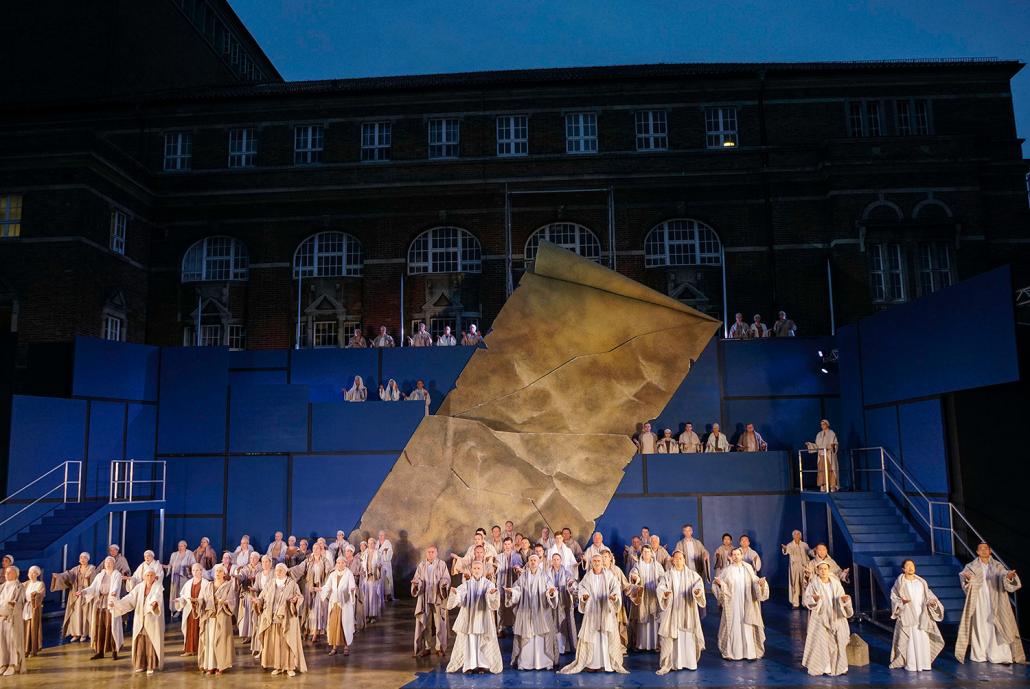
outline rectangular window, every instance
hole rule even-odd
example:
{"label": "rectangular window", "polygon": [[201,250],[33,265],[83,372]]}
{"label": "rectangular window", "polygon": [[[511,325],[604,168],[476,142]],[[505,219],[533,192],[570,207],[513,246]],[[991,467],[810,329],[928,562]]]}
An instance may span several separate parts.
{"label": "rectangular window", "polygon": [[230,350],[235,351],[246,350],[246,333],[243,324],[230,324],[227,329],[228,345]]}
{"label": "rectangular window", "polygon": [[650,111],[638,111],[635,115],[636,147],[638,151],[656,151],[667,150],[668,146],[667,112],[659,110]]}
{"label": "rectangular window", "polygon": [[[456,318],[431,318],[428,329],[434,340],[444,334],[445,327],[450,327],[452,336],[456,333]],[[417,322],[412,332],[417,332]],[[460,341],[460,336],[455,336]]]}
{"label": "rectangular window", "polygon": [[315,321],[313,325],[313,346],[317,348],[324,347],[339,347],[338,332],[338,321],[334,320],[326,320],[324,321]]}
{"label": "rectangular window", "polygon": [[863,106],[861,102],[851,102],[848,106],[848,128],[850,137],[861,137],[864,133],[864,121]]}
{"label": "rectangular window", "polygon": [[0,194],[0,238],[20,237],[23,197],[19,194]]}
{"label": "rectangular window", "polygon": [[437,118],[428,120],[428,158],[433,159],[457,158],[459,154],[459,120],[455,118]]}
{"label": "rectangular window", "polygon": [[572,154],[596,153],[598,149],[598,140],[597,117],[596,113],[570,113],[565,115],[566,137],[566,152]]}
{"label": "rectangular window", "polygon": [[952,272],[950,262],[950,248],[946,242],[936,242],[935,243],[921,244],[919,248],[919,278],[921,295],[926,295],[952,285]]}
{"label": "rectangular window", "polygon": [[930,132],[930,118],[929,103],[925,100],[916,100],[913,104],[913,130],[916,135],[928,135]]}
{"label": "rectangular window", "polygon": [[907,136],[912,134],[911,117],[911,111],[910,102],[906,100],[900,100],[895,102],[896,131],[899,136]]}
{"label": "rectangular window", "polygon": [[883,120],[881,102],[872,100],[866,101],[849,101],[846,106],[848,131],[850,137],[878,137],[883,135]]}
{"label": "rectangular window", "polygon": [[228,167],[233,168],[255,167],[257,146],[256,129],[249,128],[234,128],[229,130],[229,150]]}
{"label": "rectangular window", "polygon": [[122,341],[123,322],[122,319],[111,315],[104,316],[102,339],[113,341]]}
{"label": "rectangular window", "polygon": [[880,111],[880,104],[876,101],[868,101],[866,104],[866,124],[868,137],[880,137],[882,133]]}
{"label": "rectangular window", "polygon": [[387,122],[362,123],[361,140],[361,161],[385,161],[390,159],[392,140],[392,124]]}
{"label": "rectangular window", "polygon": [[496,150],[497,156],[523,156],[528,154],[528,117],[523,115],[512,116],[507,115],[496,117]]}
{"label": "rectangular window", "polygon": [[718,148],[733,148],[739,145],[738,134],[737,115],[736,108],[728,107],[713,107],[705,109],[706,139],[706,147],[711,149]]}
{"label": "rectangular window", "polygon": [[200,346],[209,347],[217,347],[223,345],[222,334],[222,326],[219,324],[213,324],[209,325],[202,325],[201,328]]}
{"label": "rectangular window", "polygon": [[897,244],[873,244],[869,246],[870,266],[870,272],[873,296],[873,301],[877,303],[892,303],[905,301],[903,269],[903,255],[901,246]]}
{"label": "rectangular window", "polygon": [[294,165],[308,165],[321,163],[324,146],[324,127],[320,125],[301,125],[295,127]]}
{"label": "rectangular window", "polygon": [[125,247],[127,224],[127,214],[120,210],[114,209],[111,211],[110,224],[110,236],[109,243],[110,249],[116,253],[125,255]]}
{"label": "rectangular window", "polygon": [[164,171],[187,171],[191,170],[192,146],[192,134],[188,132],[169,132],[164,134],[164,162],[163,167]]}

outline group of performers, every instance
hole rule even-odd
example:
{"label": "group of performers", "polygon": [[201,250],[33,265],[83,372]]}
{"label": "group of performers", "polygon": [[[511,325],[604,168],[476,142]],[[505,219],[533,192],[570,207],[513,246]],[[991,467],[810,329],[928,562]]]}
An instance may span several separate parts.
{"label": "group of performers", "polygon": [[[567,528],[553,534],[545,527],[535,541],[515,531],[511,521],[487,531],[478,528],[467,550],[443,559],[435,546],[427,546],[411,580],[415,619],[414,656],[449,655],[447,672],[499,673],[504,665],[498,639],[512,634],[511,667],[518,669],[625,673],[624,659],[630,650],[658,653],[658,674],[695,669],[706,645],[701,622],[712,602],[721,610],[717,646],[726,660],[756,660],[766,653],[762,604],[770,595],[760,556],[744,534],[735,543],[728,533],[711,555],[688,523],[671,549],[645,527],[624,548],[622,569],[599,531],[583,549]],[[355,633],[377,620],[394,594],[392,545],[384,531],[354,547],[341,530],[333,541],[276,537],[263,553],[254,550],[246,536],[217,562],[208,538],[192,551],[183,540],[164,565],[149,550],[134,571],[113,544],[98,569],[83,552],[77,566],[52,576],[51,590],[67,592],[62,638],[91,643],[92,660],[118,656],[124,644],[123,622],[132,612],[130,656],[134,671],[151,674],[163,668],[166,606],[182,627],[183,656],[195,656],[199,672],[218,675],[233,667],[238,641],[270,673],[292,677],[306,671],[305,642],[316,648],[324,636],[326,653],[349,655]],[[811,549],[797,530],[780,550],[789,559],[788,601],[809,611],[802,664],[812,676],[847,673],[852,601],[844,589],[849,572],[836,563],[823,543]],[[977,558],[959,573],[966,599],[955,649],[956,658],[993,663],[1026,663],[1009,595],[1021,587],[1018,575],[993,558],[988,544],[979,544]],[[943,620],[944,607],[907,559],[890,593],[894,631],[890,667],[927,671],[945,645],[936,622]],[[30,567],[25,582],[11,558],[5,556],[0,598],[0,676],[24,672],[26,657],[40,653],[43,586],[39,567]]]}

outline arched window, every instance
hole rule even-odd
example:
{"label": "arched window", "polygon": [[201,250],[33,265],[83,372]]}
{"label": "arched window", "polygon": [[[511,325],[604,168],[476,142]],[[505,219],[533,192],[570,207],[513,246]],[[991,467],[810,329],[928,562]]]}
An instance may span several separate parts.
{"label": "arched window", "polygon": [[361,243],[352,235],[337,231],[325,231],[308,237],[298,247],[295,253],[293,263],[293,277],[360,277],[362,273],[363,259]]}
{"label": "arched window", "polygon": [[690,219],[675,219],[660,223],[650,230],[645,239],[645,267],[687,266],[702,265],[721,265],[721,243],[715,231],[704,223]]}
{"label": "arched window", "polygon": [[478,239],[465,229],[451,226],[442,226],[429,229],[417,236],[410,246],[408,254],[408,274],[443,273],[481,273],[481,247]]}
{"label": "arched window", "polygon": [[590,229],[575,223],[559,222],[546,225],[538,229],[531,235],[526,244],[524,258],[528,269],[535,258],[541,240],[548,241],[596,262],[600,262],[601,252],[600,242],[597,237]]}
{"label": "arched window", "polygon": [[182,260],[181,282],[218,281],[245,281],[248,277],[249,258],[246,246],[234,238],[226,236],[212,236],[196,242],[186,252]]}

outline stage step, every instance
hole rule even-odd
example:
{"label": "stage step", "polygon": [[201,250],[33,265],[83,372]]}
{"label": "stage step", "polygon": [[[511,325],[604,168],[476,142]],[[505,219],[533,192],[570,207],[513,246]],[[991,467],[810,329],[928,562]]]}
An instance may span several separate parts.
{"label": "stage step", "polygon": [[103,506],[105,502],[89,502],[59,504],[53,510],[8,539],[3,545],[4,552],[12,554],[17,562],[36,558],[45,549],[74,527],[81,523]]}

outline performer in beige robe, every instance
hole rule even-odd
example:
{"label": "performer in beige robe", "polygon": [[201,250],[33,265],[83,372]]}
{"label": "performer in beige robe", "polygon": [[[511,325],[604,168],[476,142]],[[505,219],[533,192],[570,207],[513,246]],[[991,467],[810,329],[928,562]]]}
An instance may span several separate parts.
{"label": "performer in beige robe", "polygon": [[344,400],[348,402],[363,402],[367,400],[368,392],[364,384],[361,376],[355,376],[352,386],[344,392]]}
{"label": "performer in beige robe", "polygon": [[829,485],[828,490],[835,491],[839,489],[838,440],[834,431],[830,429],[829,420],[823,419],[820,423],[820,430],[816,437],[814,444],[819,451],[817,455],[818,459],[817,470],[817,482],[821,490],[827,490],[826,468],[829,470]]}
{"label": "performer in beige robe", "polygon": [[195,561],[203,566],[206,571],[211,570],[216,563],[217,558],[217,554],[214,549],[210,544],[210,540],[206,537],[201,537],[197,550],[194,550],[194,557]]}
{"label": "performer in beige robe", "polygon": [[240,545],[233,551],[231,565],[237,567],[243,567],[251,563],[251,556],[256,552],[255,548],[251,545],[249,535],[245,534],[241,536]]}
{"label": "performer in beige robe", "polygon": [[652,425],[648,421],[643,424],[640,432],[634,440],[639,454],[645,455],[650,454],[656,454],[657,437],[652,431]]}
{"label": "performer in beige robe", "polygon": [[24,608],[26,603],[24,587],[19,581],[20,569],[11,563],[3,571],[4,580],[0,587],[0,676],[8,676],[25,672]]}
{"label": "performer in beige robe", "polygon": [[102,567],[95,575],[90,585],[74,594],[89,603],[92,611],[92,619],[90,624],[91,646],[95,653],[89,660],[95,660],[103,658],[106,652],[111,652],[112,659],[116,660],[124,640],[121,613],[111,609],[113,602],[117,601],[122,592],[122,574],[115,569],[116,561],[115,557],[109,556],[102,562]]}
{"label": "performer in beige robe", "polygon": [[627,575],[614,564],[614,556],[609,549],[602,552],[602,566],[606,571],[610,571],[619,583],[619,588],[623,595],[623,600],[617,612],[617,616],[619,627],[619,636],[622,647],[621,652],[623,656],[628,655],[630,643],[630,627],[626,595],[630,589],[630,584]]}
{"label": "performer in beige robe", "polygon": [[668,428],[664,429],[662,438],[656,443],[656,454],[678,454],[680,451],[680,447],[678,441],[673,437],[672,430]]}
{"label": "performer in beige robe", "polygon": [[328,576],[321,590],[321,597],[328,602],[327,641],[330,648],[329,655],[336,655],[338,647],[343,646],[343,656],[349,656],[354,634],[354,604],[357,588],[353,574],[347,567],[346,558],[341,554],[336,560],[334,569]]}
{"label": "performer in beige robe", "polygon": [[[639,557],[643,544],[641,537],[635,534],[631,539],[630,543],[624,546],[623,557],[623,570],[626,575],[639,560]],[[589,568],[589,561],[586,562],[587,568]]]}
{"label": "performer in beige robe", "polygon": [[630,585],[628,595],[632,603],[629,615],[629,620],[632,627],[636,650],[654,651],[659,649],[658,628],[658,615],[660,610],[657,589],[659,581],[664,574],[664,567],[656,561],[651,546],[643,546],[640,559],[628,576]]}
{"label": "performer in beige robe", "polygon": [[385,606],[382,575],[382,566],[378,555],[376,540],[370,537],[367,542],[367,546],[361,557],[361,566],[362,572],[360,585],[362,590],[366,618],[369,625],[375,623],[382,613]]}
{"label": "performer in beige robe", "polygon": [[463,574],[463,581],[458,587],[451,589],[446,605],[449,610],[460,608],[454,625],[455,641],[446,672],[478,673],[487,672],[495,674],[502,672],[503,665],[494,622],[496,612],[500,605],[500,596],[495,584],[484,577],[482,562],[474,561],[470,567],[470,571]]}
{"label": "performer in beige robe", "polygon": [[360,328],[355,328],[347,343],[346,348],[367,348],[368,344],[362,333]]}
{"label": "performer in beige robe", "polygon": [[694,531],[691,524],[685,524],[682,529],[683,538],[675,544],[673,555],[678,551],[683,553],[687,567],[696,573],[705,581],[710,580],[710,556],[702,541],[693,537]]}
{"label": "performer in beige robe", "polygon": [[261,648],[261,635],[257,632],[260,622],[260,615],[256,601],[262,591],[273,583],[275,577],[274,566],[277,564],[272,556],[266,555],[261,557],[261,569],[250,582],[248,588],[236,592],[238,597],[247,596],[250,600],[251,628],[253,632],[251,639],[250,648],[252,654],[255,658],[259,657]]}
{"label": "performer in beige robe", "polygon": [[742,534],[739,539],[738,546],[741,551],[744,562],[750,564],[756,573],[760,571],[762,567],[762,562],[759,554],[750,545],[750,539],[748,535]]}
{"label": "performer in beige robe", "polygon": [[742,313],[736,313],[734,322],[731,326],[728,332],[728,339],[747,340],[752,339],[752,331],[750,325],[744,319]]}
{"label": "performer in beige robe", "polygon": [[343,548],[343,554],[347,568],[352,572],[357,589],[354,599],[355,629],[357,631],[364,630],[366,623],[366,619],[363,586],[363,572],[361,559],[355,555],[355,549],[352,545],[348,544]]}
{"label": "performer in beige robe", "polygon": [[769,338],[769,331],[766,325],[762,322],[760,314],[754,314],[753,318],[753,322],[750,327],[751,333],[751,337],[754,339]]}
{"label": "performer in beige robe", "polygon": [[655,674],[662,675],[674,670],[686,669],[695,670],[705,645],[701,622],[706,603],[704,582],[699,574],[687,566],[684,552],[678,549],[673,552],[670,568],[665,571],[657,586],[657,598],[661,611],[659,628],[660,656],[659,668]]}
{"label": "performer in beige robe", "polygon": [[725,568],[729,563],[731,554],[735,547],[733,544],[732,536],[728,533],[723,533],[721,540],[721,545],[715,550],[714,555],[715,564],[714,567],[714,577],[718,577],[721,570]]}
{"label": "performer in beige robe", "polygon": [[316,642],[319,636],[324,633],[327,626],[329,601],[321,596],[323,585],[333,567],[333,563],[326,552],[325,546],[320,542],[316,542],[312,547],[311,553],[305,561],[291,569],[291,574],[295,579],[302,580],[299,586],[304,596],[304,604],[303,611],[306,616],[306,622],[305,626],[308,637],[311,642]]}
{"label": "performer in beige robe", "polygon": [[705,452],[711,453],[714,452],[729,452],[730,448],[728,439],[726,435],[721,433],[720,423],[713,423],[711,432],[706,439],[705,448]]}
{"label": "performer in beige robe", "polygon": [[214,569],[214,580],[208,589],[204,600],[199,639],[198,660],[199,669],[206,674],[219,675],[233,666],[234,658],[233,618],[238,605],[236,599],[237,585],[222,565],[217,565]]}
{"label": "performer in beige robe", "polygon": [[436,340],[436,346],[456,346],[457,341],[451,330],[450,326],[445,326],[444,331]]}
{"label": "performer in beige robe", "polygon": [[599,532],[594,532],[590,545],[584,551],[581,560],[581,564],[584,570],[588,569],[590,561],[594,555],[600,555],[606,550],[610,550],[607,545],[603,542],[603,535]]}
{"label": "performer in beige robe", "polygon": [[159,582],[159,576],[154,569],[148,567],[143,572],[143,578],[126,596],[108,603],[109,607],[119,615],[133,613],[131,652],[134,671],[150,675],[163,668],[163,647],[165,627],[164,614],[163,589]]}
{"label": "performer in beige robe", "polygon": [[437,547],[429,546],[425,552],[425,558],[418,565],[411,581],[411,595],[416,600],[415,611],[414,657],[428,656],[434,650],[439,656],[444,654],[448,645],[448,612],[445,604],[448,597],[450,586],[450,576],[445,563],[438,558]]}
{"label": "performer in beige robe", "polygon": [[829,565],[823,562],[816,570],[816,577],[809,582],[804,593],[803,602],[809,613],[802,664],[812,676],[824,675],[836,676],[848,672],[847,648],[850,637],[849,619],[854,613],[851,599],[844,591],[839,579],[831,575]]}
{"label": "performer in beige robe", "polygon": [[901,573],[891,589],[891,616],[895,623],[889,667],[893,669],[900,668],[910,671],[922,671],[931,670],[932,662],[944,647],[944,642],[937,624],[944,616],[944,608],[940,601],[933,593],[925,580],[917,575],[915,563],[911,560],[904,560]]}
{"label": "performer in beige robe", "polygon": [[645,545],[649,546],[656,561],[664,568],[667,564],[670,558],[670,555],[668,551],[660,542],[660,538],[657,534],[653,534]]}
{"label": "performer in beige robe", "polygon": [[[452,574],[457,575],[463,573],[465,568],[475,559],[475,554],[476,548],[482,548],[482,559],[485,563],[496,560],[497,554],[493,546],[485,542],[485,534],[481,532],[477,532],[474,536],[473,543],[467,550],[463,556],[452,552],[450,556],[454,563],[452,569]],[[549,546],[545,543],[545,548]]]}
{"label": "performer in beige robe", "polygon": [[[563,527],[561,531],[565,545],[571,549],[575,558],[577,565],[583,566],[584,561],[584,551],[581,545],[573,536],[571,529],[568,527]],[[541,560],[541,567],[546,567],[546,560]]]}
{"label": "performer in beige robe", "polygon": [[990,546],[981,542],[977,548],[977,559],[967,564],[959,576],[966,597],[957,637],[955,653],[959,662],[964,662],[967,648],[973,661],[1006,664],[1026,664],[1026,658],[1009,594],[1021,589],[1021,582],[1015,570],[1008,570],[997,560],[992,557]]}
{"label": "performer in beige robe", "polygon": [[420,401],[424,404],[426,416],[428,415],[431,402],[431,396],[429,391],[425,386],[425,382],[421,379],[416,380],[416,387],[405,397],[409,401]]}
{"label": "performer in beige robe", "polygon": [[619,635],[618,611],[622,606],[622,590],[616,574],[603,566],[603,557],[593,555],[590,569],[584,574],[577,587],[577,603],[579,611],[583,616],[579,630],[575,659],[560,670],[560,674],[576,674],[585,670],[612,672],[627,674],[622,662],[622,641]]}
{"label": "performer in beige robe", "polygon": [[129,579],[126,583],[128,590],[136,585],[143,582],[144,576],[144,572],[149,569],[155,573],[158,582],[163,581],[165,574],[164,567],[156,558],[155,553],[151,550],[146,550],[143,555],[144,559],[136,568]]}
{"label": "performer in beige robe", "polygon": [[122,577],[122,584],[127,586],[128,582],[126,580],[131,576],[132,572],[127,560],[120,550],[120,546],[116,544],[111,544],[108,548],[108,556],[114,558],[115,562],[115,569]]}
{"label": "performer in beige robe", "polygon": [[[194,563],[192,570],[192,578],[185,581],[182,586],[178,597],[172,600],[172,606],[182,614],[181,627],[183,638],[183,651],[182,656],[190,656],[196,654],[199,649],[202,621],[205,605],[211,605],[211,582],[205,578],[205,572],[199,563]],[[219,564],[215,569],[224,568]]]}
{"label": "performer in beige robe", "polygon": [[389,401],[387,402],[401,401],[404,397],[400,390],[396,381],[390,378],[385,386],[381,385],[379,387],[379,397],[381,401]]}
{"label": "performer in beige robe", "polygon": [[757,659],[764,656],[766,636],[761,611],[761,603],[769,598],[769,587],[765,577],[759,577],[751,565],[744,561],[742,550],[738,548],[732,551],[729,563],[712,582],[713,593],[719,600],[722,611],[719,630],[718,643],[721,655],[728,660]]}
{"label": "performer in beige robe", "polygon": [[470,324],[469,329],[466,333],[463,334],[461,345],[465,346],[478,346],[483,339],[479,332],[478,332],[476,324]]}
{"label": "performer in beige robe", "polygon": [[307,670],[303,647],[298,610],[303,601],[303,597],[295,580],[289,576],[289,570],[284,563],[276,564],[274,580],[261,593],[257,603],[260,614],[258,632],[261,636],[260,662],[263,668],[272,670],[272,675],[286,674],[290,677]]}
{"label": "performer in beige robe", "polygon": [[67,591],[64,616],[61,632],[61,639],[70,635],[72,641],[86,641],[89,636],[92,614],[92,605],[89,600],[80,596],[80,592],[91,585],[97,569],[89,563],[90,557],[89,553],[83,551],[79,556],[79,564],[64,572],[52,574],[50,591]]}
{"label": "performer in beige robe", "polygon": [[692,422],[686,422],[684,433],[681,433],[678,439],[681,453],[698,453],[702,452],[702,444],[698,435],[694,430]]}
{"label": "performer in beige robe", "polygon": [[[180,585],[191,577],[192,566],[196,561],[194,554],[188,547],[188,543],[184,540],[180,540],[177,545],[177,550],[171,553],[168,563],[165,567],[165,576],[170,578],[168,588],[170,601],[178,599]],[[174,609],[170,616],[175,619],[180,613]]]}
{"label": "performer in beige robe", "polygon": [[556,652],[560,655],[575,650],[577,643],[577,632],[575,615],[577,580],[564,566],[559,555],[556,553],[550,557],[548,566],[544,567],[544,572],[550,586],[554,587],[557,593],[556,605],[551,611],[553,622],[556,632]]}
{"label": "performer in beige robe", "polygon": [[431,335],[427,330],[425,323],[421,322],[418,324],[416,333],[409,338],[409,345],[413,347],[428,347],[433,346],[433,339]]}
{"label": "performer in beige robe", "polygon": [[781,553],[789,557],[788,586],[788,599],[793,608],[799,608],[802,594],[808,581],[807,566],[810,559],[809,555],[810,549],[807,543],[802,540],[802,533],[798,530],[793,530],[791,542],[781,545]]}
{"label": "performer in beige robe", "polygon": [[42,648],[42,615],[43,603],[46,593],[46,588],[41,578],[42,570],[39,566],[33,565],[28,568],[28,580],[23,584],[25,602],[22,616],[24,628],[25,657],[37,656]]}
{"label": "performer in beige robe", "polygon": [[747,423],[745,430],[738,439],[735,449],[741,452],[763,452],[767,451],[768,447],[761,434],[756,431],[753,423]]}
{"label": "performer in beige robe", "polygon": [[553,612],[558,606],[558,590],[550,581],[537,556],[533,553],[518,578],[511,586],[504,587],[509,606],[516,610],[516,617],[513,629],[514,638],[512,650],[511,666],[521,670],[555,670],[559,658]]}
{"label": "performer in beige robe", "polygon": [[391,335],[388,334],[386,326],[380,326],[378,335],[372,340],[372,347],[377,348],[391,348],[395,346],[395,342]]}
{"label": "performer in beige robe", "polygon": [[283,540],[284,534],[280,531],[276,531],[273,540],[269,545],[265,554],[271,558],[274,563],[284,562],[287,554],[288,544]]}
{"label": "performer in beige robe", "polygon": [[263,557],[256,551],[251,551],[249,557],[249,562],[243,566],[234,565],[229,574],[234,583],[238,607],[235,613],[239,635],[245,644],[250,644],[255,633],[257,618],[252,606],[253,598],[246,594],[252,587],[255,579],[262,568],[261,561]]}
{"label": "performer in beige robe", "polygon": [[385,531],[381,530],[378,533],[377,549],[379,554],[379,561],[382,573],[384,594],[386,601],[393,601],[395,597],[394,590],[393,560],[394,552],[392,542],[388,539]]}
{"label": "performer in beige robe", "polygon": [[849,568],[841,568],[829,554],[827,546],[819,542],[811,553],[811,559],[807,562],[805,572],[805,580],[806,586],[809,579],[814,578],[816,567],[824,563],[829,565],[831,575],[839,579],[843,582],[847,582],[849,578]]}

